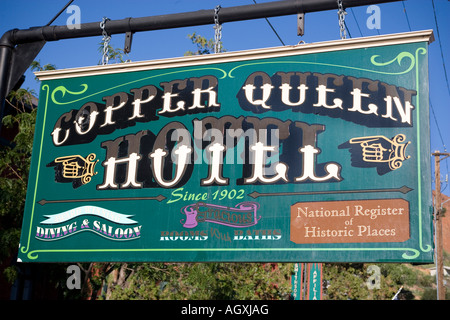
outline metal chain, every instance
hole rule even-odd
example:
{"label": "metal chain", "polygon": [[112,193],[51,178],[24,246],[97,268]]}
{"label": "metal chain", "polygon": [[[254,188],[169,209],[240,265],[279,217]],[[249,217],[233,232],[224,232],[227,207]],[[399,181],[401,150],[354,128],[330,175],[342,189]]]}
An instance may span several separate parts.
{"label": "metal chain", "polygon": [[102,65],[107,65],[109,60],[109,45],[111,38],[112,37],[108,35],[105,29],[106,25],[106,22],[110,20],[109,18],[103,17],[102,21],[100,24],[100,28],[102,29],[102,33],[103,39],[102,37],[103,45],[103,49],[102,60]]}
{"label": "metal chain", "polygon": [[345,15],[347,15],[347,12],[344,10],[342,0],[337,0],[338,6],[338,13],[339,21],[340,35],[341,39],[346,39],[347,35],[346,33],[345,22]]}
{"label": "metal chain", "polygon": [[222,35],[222,27],[220,23],[219,22],[219,12],[221,8],[220,4],[219,6],[218,4],[214,10],[214,19],[215,27],[214,25],[215,33],[215,38],[214,49],[214,53],[219,53],[221,50],[221,45],[220,43]]}

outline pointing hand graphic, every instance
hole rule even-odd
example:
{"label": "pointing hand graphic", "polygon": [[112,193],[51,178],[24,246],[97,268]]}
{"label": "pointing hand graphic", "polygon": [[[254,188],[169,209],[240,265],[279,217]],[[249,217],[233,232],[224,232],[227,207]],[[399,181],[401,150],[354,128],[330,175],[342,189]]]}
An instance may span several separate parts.
{"label": "pointing hand graphic", "polygon": [[96,155],[92,153],[85,158],[79,155],[74,155],[59,157],[54,160],[56,164],[60,163],[62,166],[62,177],[69,179],[81,179],[81,183],[84,184],[91,182],[91,177],[96,174],[94,171],[95,164],[99,161],[98,160],[94,162]]}
{"label": "pointing hand graphic", "polygon": [[392,140],[380,135],[376,136],[361,137],[349,139],[351,144],[359,144],[362,149],[362,160],[366,162],[379,163],[388,163],[390,170],[395,170],[401,167],[404,160],[410,158],[405,156],[405,149],[410,142],[403,144],[401,143],[405,141],[405,135],[401,134],[397,134]]}

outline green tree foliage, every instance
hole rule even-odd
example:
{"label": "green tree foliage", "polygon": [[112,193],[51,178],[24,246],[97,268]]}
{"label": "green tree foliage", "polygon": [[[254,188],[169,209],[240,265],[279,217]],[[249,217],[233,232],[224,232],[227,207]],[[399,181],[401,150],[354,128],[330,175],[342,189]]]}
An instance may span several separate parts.
{"label": "green tree foliage", "polygon": [[221,299],[239,300],[246,299],[254,300],[281,299],[288,299],[291,291],[290,283],[291,265],[287,264],[232,263],[145,263],[127,267],[125,271],[123,267],[115,274],[111,274],[108,280],[108,290],[103,294],[103,298],[108,299],[133,300],[152,299],[156,300],[173,299],[212,300]]}
{"label": "green tree foliage", "polygon": [[[35,61],[32,62],[30,66],[31,71],[40,71],[55,70],[56,68],[57,67],[53,64],[47,64],[43,66],[41,64],[39,60]],[[35,79],[36,80],[38,81],[38,79],[36,76]]]}
{"label": "green tree foliage", "polygon": [[[20,89],[11,93],[8,98],[6,103],[12,107],[15,112],[4,117],[2,125],[2,130],[9,130],[16,133],[14,138],[9,145],[4,145],[0,146],[0,257],[2,261],[14,255],[17,250],[20,237],[21,229],[27,185],[36,115],[36,110],[32,108],[31,112],[26,112],[26,107],[31,105],[31,101],[32,97],[30,92],[24,89]],[[15,277],[15,271],[11,268],[7,268],[6,273],[7,277],[11,280]]]}
{"label": "green tree foliage", "polygon": [[[0,260],[5,267],[2,274],[10,283],[14,282],[23,270],[18,269],[15,264],[9,264],[9,260],[13,262],[18,250],[20,238],[31,158],[37,111],[33,103],[35,95],[33,90],[21,88],[15,91],[10,92],[5,102],[6,106],[12,111],[2,119],[2,131],[8,136],[12,137],[12,141],[4,141],[0,146]],[[60,265],[53,264],[44,266],[30,266],[29,270],[38,271],[40,278],[47,277],[54,280],[52,286],[60,286],[59,279],[65,283],[65,268]],[[49,64],[42,66],[39,61],[34,61],[30,67],[31,71],[42,71],[55,69],[55,65]]]}
{"label": "green tree foliage", "polygon": [[407,264],[392,263],[380,264],[376,264],[380,269],[380,276],[378,285],[369,286],[368,283],[372,278],[374,274],[368,271],[368,267],[372,264],[343,263],[327,264],[323,267],[324,273],[323,277],[326,281],[326,287],[325,291],[326,299],[333,300],[390,300],[399,292],[397,299],[401,300],[424,299],[422,290],[417,289],[421,287],[431,287],[433,279],[429,276]]}
{"label": "green tree foliage", "polygon": [[[32,148],[36,117],[36,110],[33,105],[34,91],[21,88],[10,93],[5,102],[13,111],[2,119],[2,130],[9,130],[14,137],[10,144],[0,146],[0,255],[2,261],[7,257],[11,256],[17,249],[19,241],[22,222]],[[34,61],[31,66],[31,70],[35,71],[50,70],[56,69],[54,65],[48,64],[42,67],[39,61]],[[6,272],[13,275],[10,268]]]}
{"label": "green tree foliage", "polygon": [[[206,38],[202,36],[197,34],[194,32],[193,34],[189,34],[188,37],[195,46],[196,46],[197,50],[195,51],[190,51],[185,52],[184,56],[200,55],[209,54],[214,52],[214,40],[212,39],[207,40]],[[220,40],[220,48],[221,52],[226,52],[222,45],[222,43]]]}

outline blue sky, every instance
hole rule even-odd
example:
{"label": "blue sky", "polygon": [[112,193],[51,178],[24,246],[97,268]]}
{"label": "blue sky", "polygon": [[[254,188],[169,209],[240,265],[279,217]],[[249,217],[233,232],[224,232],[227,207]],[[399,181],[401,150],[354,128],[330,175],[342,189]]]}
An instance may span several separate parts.
{"label": "blue sky", "polygon": [[[450,90],[447,78],[450,78],[450,23],[450,0],[407,0],[377,5],[381,11],[381,29],[369,29],[366,23],[371,14],[366,12],[368,6],[364,6],[347,9],[346,23],[349,31],[348,37],[353,38],[412,31],[433,29],[435,38],[429,49],[429,72],[431,109],[430,114],[431,140],[431,151],[450,152]],[[301,37],[297,36],[296,15],[268,18],[278,35],[274,32],[265,19],[260,19],[223,24],[222,42],[227,51],[236,51],[297,44],[301,40],[309,43],[340,39],[337,10],[337,5],[335,10],[305,14],[305,35]],[[205,9],[213,10],[218,5],[225,7],[253,4],[254,0],[167,0],[163,1],[145,0],[76,0],[72,3],[80,8],[81,16],[81,23],[100,22],[104,16],[112,20],[195,11]],[[209,39],[214,37],[213,25],[144,32],[134,34],[131,53],[127,57],[133,61],[138,61],[169,58],[182,56],[188,50],[196,50],[187,36],[195,32]],[[0,34],[14,28],[23,29],[45,25],[64,7],[68,0],[2,0],[2,8],[0,15]],[[101,57],[98,48],[102,36],[86,38],[62,40],[47,43],[36,59],[43,65],[50,63],[61,69],[97,65]],[[450,196],[450,187],[444,180],[449,173],[450,159],[441,164],[442,191]],[[27,77],[23,87],[32,89],[39,93],[39,85],[31,72],[26,72]],[[125,35],[113,35],[111,42],[114,47],[123,49]],[[52,25],[65,25],[71,14],[64,12]],[[257,4],[274,0],[256,0]]]}

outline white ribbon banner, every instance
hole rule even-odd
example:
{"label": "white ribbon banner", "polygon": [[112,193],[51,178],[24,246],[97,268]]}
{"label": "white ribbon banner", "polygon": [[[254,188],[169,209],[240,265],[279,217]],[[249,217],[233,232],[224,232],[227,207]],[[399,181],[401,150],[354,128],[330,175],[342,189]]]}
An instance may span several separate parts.
{"label": "white ribbon banner", "polygon": [[48,219],[40,223],[43,224],[55,224],[62,223],[74,218],[84,215],[91,215],[100,217],[116,223],[123,224],[134,224],[138,222],[130,219],[129,219],[133,215],[128,215],[115,212],[104,208],[93,206],[82,206],[64,212],[52,215],[44,215]]}

